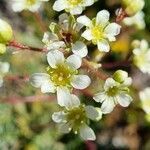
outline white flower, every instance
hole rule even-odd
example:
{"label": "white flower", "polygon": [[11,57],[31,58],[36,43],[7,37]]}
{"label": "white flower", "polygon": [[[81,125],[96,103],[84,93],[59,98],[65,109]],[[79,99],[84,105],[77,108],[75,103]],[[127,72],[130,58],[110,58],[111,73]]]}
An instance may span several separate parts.
{"label": "white flower", "polygon": [[75,54],[81,57],[82,58],[86,56],[87,56],[88,52],[87,46],[83,42],[79,40],[80,38],[79,34],[80,30],[80,29],[84,26],[79,23],[76,22],[74,17],[73,16],[69,16],[65,13],[59,16],[59,22],[58,24],[54,23],[51,23],[50,26],[51,33],[45,33],[42,41],[45,43],[47,50],[54,50],[63,48],[63,49],[67,51],[70,50]]}
{"label": "white flower", "polygon": [[130,16],[132,16],[141,11],[143,8],[145,4],[145,1],[143,0],[122,0],[122,2],[125,8],[125,12]]}
{"label": "white flower", "polygon": [[85,140],[95,140],[96,138],[94,131],[86,124],[89,122],[89,119],[94,120],[100,120],[102,117],[102,113],[100,109],[92,106],[87,106],[80,104],[79,98],[75,95],[72,94],[70,97],[70,100],[65,105],[65,106],[64,110],[59,112],[55,112],[52,116],[53,121],[57,123],[60,123],[60,131],[64,133],[69,133],[72,129],[75,134],[79,133],[82,139]]}
{"label": "white flower", "polygon": [[93,98],[96,102],[98,102],[102,103],[101,109],[104,114],[106,114],[112,112],[114,108],[117,104],[119,104],[124,107],[128,107],[130,103],[132,100],[132,98],[128,95],[128,91],[129,91],[128,87],[131,83],[132,82],[131,78],[127,77],[124,76],[124,80],[119,80],[122,78],[116,78],[116,80],[113,78],[108,78],[105,83],[104,85],[104,89],[103,91],[96,94],[95,95]]}
{"label": "white flower", "polygon": [[133,26],[133,25],[138,29],[144,29],[145,27],[144,15],[145,16],[144,14],[145,13],[141,11],[139,12],[135,15],[131,17],[128,17],[124,18],[123,23],[128,26]]}
{"label": "white flower", "polygon": [[9,71],[9,67],[10,67],[9,63],[5,62],[0,62],[0,88],[3,84],[3,78],[5,74]]}
{"label": "white flower", "polygon": [[60,48],[64,48],[65,47],[65,43],[63,41],[59,41],[59,39],[57,35],[53,33],[49,32],[51,33],[44,33],[44,35],[42,41],[45,45],[45,48],[48,50],[55,50]]}
{"label": "white flower", "polygon": [[98,13],[95,20],[94,18],[92,21],[86,16],[79,16],[81,17],[77,18],[77,22],[78,22],[86,26],[88,28],[83,32],[82,37],[83,37],[89,41],[92,41],[93,43],[93,44],[97,45],[99,50],[102,51],[107,52],[111,49],[110,48],[108,41],[114,41],[117,39],[114,37],[120,33],[121,26],[116,23],[109,23],[109,19],[110,15],[108,11],[107,10],[103,10],[99,12]]}
{"label": "white flower", "polygon": [[148,114],[150,114],[150,87],[149,87],[145,89],[139,93],[140,98],[142,105],[143,110]]}
{"label": "white flower", "polygon": [[80,68],[81,64],[81,58],[76,55],[72,55],[65,59],[63,53],[57,50],[53,50],[55,51],[50,51],[47,55],[47,60],[50,66],[47,69],[47,73],[37,73],[33,74],[30,80],[31,80],[31,84],[35,87],[40,88],[43,93],[49,93],[47,92],[55,93],[57,90],[57,95],[58,103],[60,106],[64,106],[65,102],[68,101],[69,98],[70,100],[69,93],[72,88],[79,89],[83,89],[87,88],[90,84],[91,82],[90,78],[86,75],[79,75],[77,69]]}
{"label": "white flower", "polygon": [[150,49],[148,45],[148,42],[146,40],[142,40],[140,41],[137,40],[133,41],[134,46],[136,43],[135,49],[133,51],[134,56],[133,57],[133,61],[136,66],[144,73],[146,73],[150,74]]}
{"label": "white flower", "polygon": [[82,13],[82,11],[86,8],[84,7],[91,6],[94,2],[94,0],[56,0],[53,6],[53,9],[56,11],[58,11],[67,10],[65,11],[69,12],[73,15],[77,15]]}
{"label": "white flower", "polygon": [[41,5],[42,2],[45,2],[49,0],[13,0],[13,2],[12,7],[15,12],[21,12],[23,10],[29,10],[33,12],[37,11]]}

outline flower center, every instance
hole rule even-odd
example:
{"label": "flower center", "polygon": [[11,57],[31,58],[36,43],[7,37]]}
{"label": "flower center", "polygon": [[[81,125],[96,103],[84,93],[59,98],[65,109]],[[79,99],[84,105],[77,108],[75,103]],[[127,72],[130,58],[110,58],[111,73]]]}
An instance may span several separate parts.
{"label": "flower center", "polygon": [[30,6],[34,5],[36,2],[36,0],[26,0],[26,4]]}
{"label": "flower center", "polygon": [[68,3],[71,5],[75,6],[81,3],[82,3],[83,0],[68,0]]}
{"label": "flower center", "polygon": [[78,71],[73,69],[68,65],[64,63],[62,64],[58,64],[56,68],[47,67],[49,68],[47,68],[47,72],[50,76],[52,82],[57,86],[66,86],[70,88],[71,88],[71,84],[70,84],[72,76],[78,73]]}
{"label": "flower center", "polygon": [[83,105],[78,106],[80,107],[76,107],[72,109],[68,110],[67,111],[67,121],[70,125],[72,128],[74,132],[78,132],[78,131],[82,124],[87,122],[87,119],[85,110],[85,106]]}
{"label": "flower center", "polygon": [[100,40],[104,37],[103,32],[103,28],[99,25],[97,25],[93,27],[92,30],[92,35],[96,41],[97,43],[97,40]]}
{"label": "flower center", "polygon": [[108,96],[112,96],[112,97],[117,95],[118,91],[118,87],[115,87],[115,86],[111,88],[107,91]]}

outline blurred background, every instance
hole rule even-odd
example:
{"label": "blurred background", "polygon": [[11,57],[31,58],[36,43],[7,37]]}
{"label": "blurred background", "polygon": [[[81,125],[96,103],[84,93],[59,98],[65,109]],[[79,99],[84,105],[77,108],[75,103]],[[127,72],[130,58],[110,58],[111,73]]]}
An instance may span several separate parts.
{"label": "blurred background", "polygon": [[[37,89],[31,86],[27,79],[32,73],[40,72],[44,72],[47,65],[45,54],[38,52],[16,50],[12,48],[8,48],[6,53],[4,55],[0,55],[0,61],[6,61],[10,63],[10,70],[4,79],[4,85],[0,89],[0,150],[78,150],[129,150],[150,150],[150,116],[146,115],[142,109],[138,94],[139,91],[150,85],[150,77],[141,73],[136,67],[127,65],[120,66],[116,65],[110,68],[107,65],[106,68],[102,68],[104,73],[111,74],[118,69],[123,69],[129,72],[133,79],[133,85],[131,89],[131,94],[134,100],[128,108],[124,108],[117,106],[111,114],[106,115],[98,122],[91,122],[91,126],[94,130],[97,136],[97,140],[93,142],[86,141],[82,141],[79,136],[72,133],[64,135],[59,132],[56,124],[52,121],[51,116],[54,111],[58,111],[59,109],[57,105],[55,95],[44,95]],[[48,26],[52,21],[57,22],[60,13],[53,11],[52,7],[54,0],[44,3],[40,9],[38,14],[27,11],[23,11],[20,13],[13,12],[11,7],[12,3],[12,0],[0,0],[0,18],[1,18],[9,22],[13,28],[15,40],[19,42],[30,46],[42,48],[43,46],[42,39],[45,29],[48,31]],[[147,39],[150,43],[150,0],[145,0],[145,8],[144,8],[146,27],[144,30],[138,30],[133,27],[124,27],[117,41],[111,45],[112,52],[102,58],[99,58],[99,62],[116,62],[124,60],[129,56],[132,50],[130,44],[133,39]],[[110,11],[112,20],[115,20],[115,10],[121,7],[120,0],[98,0],[95,4],[85,10],[84,13],[90,17],[94,17],[99,10],[106,9]],[[103,82],[98,79],[92,74],[88,72],[94,83],[89,88],[89,90],[94,93],[100,90]],[[82,101],[87,104],[92,104],[95,106],[100,106],[100,104],[95,103],[90,96],[79,92]],[[98,55],[103,56],[103,54],[99,54],[95,48],[96,47],[89,47],[89,57],[93,58]],[[39,15],[43,22],[39,22]]]}

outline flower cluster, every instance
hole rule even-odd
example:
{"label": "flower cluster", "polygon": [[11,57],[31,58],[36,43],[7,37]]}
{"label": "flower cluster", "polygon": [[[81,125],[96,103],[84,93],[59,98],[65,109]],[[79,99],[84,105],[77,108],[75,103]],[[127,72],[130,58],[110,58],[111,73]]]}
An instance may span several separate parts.
{"label": "flower cluster", "polygon": [[29,10],[33,12],[36,12],[40,7],[43,1],[44,2],[49,1],[47,0],[13,0],[12,9],[16,12],[20,12],[24,10]]}
{"label": "flower cluster", "polygon": [[121,26],[115,22],[111,23],[110,20],[110,13],[106,10],[99,11],[97,15],[94,19],[90,20],[86,15],[77,17],[72,15],[78,15],[82,13],[86,6],[90,6],[96,1],[92,0],[84,1],[86,0],[56,0],[53,6],[53,10],[60,11],[64,10],[71,14],[64,13],[59,16],[59,23],[52,22],[49,27],[50,32],[45,32],[42,41],[45,45],[44,47],[47,51],[47,60],[49,65],[46,69],[46,73],[36,73],[31,76],[30,81],[33,86],[41,89],[41,92],[46,93],[56,93],[58,103],[61,108],[61,111],[55,112],[52,116],[53,121],[60,124],[60,129],[63,133],[67,133],[72,130],[75,134],[79,134],[83,140],[95,140],[96,138],[93,130],[89,126],[89,120],[99,121],[102,117],[102,114],[106,114],[111,112],[117,104],[119,104],[124,107],[128,106],[133,99],[129,96],[129,86],[131,85],[132,79],[129,77],[127,72],[120,70],[116,71],[113,76],[106,79],[104,86],[104,90],[94,95],[93,99],[97,102],[101,102],[102,104],[101,108],[97,108],[92,106],[87,106],[81,102],[77,96],[73,94],[74,89],[82,90],[88,87],[91,83],[91,79],[86,75],[80,74],[79,72],[83,62],[82,59],[88,55],[88,46],[87,42],[97,46],[99,51],[104,52],[110,52],[110,42],[115,41],[117,36],[120,32]]}
{"label": "flower cluster", "polygon": [[150,49],[147,41],[145,40],[138,41],[140,40],[134,40],[132,44],[134,48],[133,51],[133,62],[143,73],[147,73],[150,74]]}

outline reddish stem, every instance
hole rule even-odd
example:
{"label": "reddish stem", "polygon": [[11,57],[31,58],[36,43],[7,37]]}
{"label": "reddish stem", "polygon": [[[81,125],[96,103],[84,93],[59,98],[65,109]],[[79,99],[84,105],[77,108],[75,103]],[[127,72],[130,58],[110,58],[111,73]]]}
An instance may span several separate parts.
{"label": "reddish stem", "polygon": [[21,50],[28,50],[40,52],[46,52],[47,50],[43,48],[40,48],[30,47],[17,42],[14,40],[10,42],[9,42],[7,46],[14,47]]}
{"label": "reddish stem", "polygon": [[128,67],[132,64],[131,63],[130,61],[121,61],[119,62],[113,62],[109,63],[111,62],[107,63],[103,63],[102,66],[102,68],[109,69],[115,68],[118,67]]}

